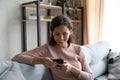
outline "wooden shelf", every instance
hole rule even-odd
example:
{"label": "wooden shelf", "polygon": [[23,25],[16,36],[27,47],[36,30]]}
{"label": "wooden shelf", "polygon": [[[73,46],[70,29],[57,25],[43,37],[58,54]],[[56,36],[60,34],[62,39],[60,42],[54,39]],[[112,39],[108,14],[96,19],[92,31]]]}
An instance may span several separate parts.
{"label": "wooden shelf", "polygon": [[[29,19],[25,20],[21,20],[24,22],[28,22],[37,21],[36,19]],[[51,22],[51,19],[43,19],[39,21],[47,22]]]}
{"label": "wooden shelf", "polygon": [[[43,9],[50,9],[61,10],[63,9],[59,6],[52,5],[44,4],[40,4],[40,7]],[[36,4],[35,3],[31,3],[29,4],[23,4],[22,7],[27,7],[36,8]],[[73,11],[77,10],[78,11],[82,11],[80,9],[68,8],[64,8],[67,10]]]}
{"label": "wooden shelf", "polygon": [[[25,20],[21,20],[24,22],[28,22],[37,21],[36,19],[29,19]],[[43,19],[40,21],[45,22],[51,22],[53,20],[49,19]],[[80,23],[79,22],[81,21],[79,20],[72,20],[72,22]]]}
{"label": "wooden shelf", "polygon": [[72,20],[72,22],[80,23],[79,22],[81,21],[79,20]]}

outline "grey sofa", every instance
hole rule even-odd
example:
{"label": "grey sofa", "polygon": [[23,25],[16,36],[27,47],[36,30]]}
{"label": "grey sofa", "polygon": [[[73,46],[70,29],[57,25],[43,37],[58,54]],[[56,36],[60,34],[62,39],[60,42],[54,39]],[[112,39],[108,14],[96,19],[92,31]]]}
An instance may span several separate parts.
{"label": "grey sofa", "polygon": [[[52,79],[52,75],[50,71],[50,70],[45,68],[44,65],[40,64],[38,64],[34,66],[32,66],[28,65],[15,62],[11,61],[1,61],[0,64],[0,80],[54,80]],[[107,73],[106,74],[107,70],[107,56],[110,48],[110,44],[108,42],[104,41],[99,41],[101,42],[98,42],[94,44],[89,45],[85,45],[81,46],[86,56],[91,69],[93,73],[94,77],[95,80],[108,80]]]}
{"label": "grey sofa", "polygon": [[111,48],[111,46],[109,42],[105,41],[101,41],[94,44],[81,46],[83,47],[82,48],[87,58],[88,64],[89,64],[91,69],[92,69],[94,77],[95,80],[108,80],[108,73],[107,75],[108,69],[108,57],[109,51]]}

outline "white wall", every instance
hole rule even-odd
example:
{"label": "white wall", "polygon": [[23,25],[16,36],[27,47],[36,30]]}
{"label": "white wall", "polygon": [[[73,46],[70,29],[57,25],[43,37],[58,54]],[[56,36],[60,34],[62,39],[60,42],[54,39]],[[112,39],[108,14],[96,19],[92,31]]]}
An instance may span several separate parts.
{"label": "white wall", "polygon": [[[34,0],[0,0],[0,61],[3,60],[8,60],[16,54],[21,52],[22,47],[21,34],[21,12],[20,5],[25,2],[32,1]],[[29,39],[28,44],[30,45],[28,45],[29,47],[27,48],[31,49],[35,47],[36,47],[36,27],[35,23],[28,23],[27,27],[28,31],[27,33],[29,34],[28,37],[28,41]],[[42,23],[42,35],[46,35],[46,27],[44,27],[45,25],[45,23]],[[43,45],[46,41],[46,36],[42,36],[42,43]],[[43,0],[45,1],[47,0]]]}

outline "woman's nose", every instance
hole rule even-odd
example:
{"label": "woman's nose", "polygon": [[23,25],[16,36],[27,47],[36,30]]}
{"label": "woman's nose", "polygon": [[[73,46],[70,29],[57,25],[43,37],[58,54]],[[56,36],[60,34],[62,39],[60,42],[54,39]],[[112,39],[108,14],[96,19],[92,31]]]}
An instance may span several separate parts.
{"label": "woman's nose", "polygon": [[60,35],[60,39],[63,40],[63,35]]}

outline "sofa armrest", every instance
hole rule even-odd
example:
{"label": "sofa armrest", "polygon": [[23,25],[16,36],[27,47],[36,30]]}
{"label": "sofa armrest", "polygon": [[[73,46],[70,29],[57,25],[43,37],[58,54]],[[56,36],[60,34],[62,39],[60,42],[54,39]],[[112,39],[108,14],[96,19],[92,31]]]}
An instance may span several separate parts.
{"label": "sofa armrest", "polygon": [[22,73],[26,79],[27,80],[52,80],[52,76],[50,70],[49,69],[44,67],[45,66],[41,64],[37,64],[33,66],[28,65],[19,63],[20,67]]}
{"label": "sofa armrest", "polygon": [[18,65],[15,63],[11,61],[0,61],[0,72],[1,70],[0,76],[0,80],[25,80],[25,79],[20,70]]}
{"label": "sofa armrest", "polygon": [[41,64],[36,65],[32,66],[26,64],[22,64],[17,62],[11,61],[0,61],[0,80],[53,80],[51,74],[50,70],[46,68]]}

